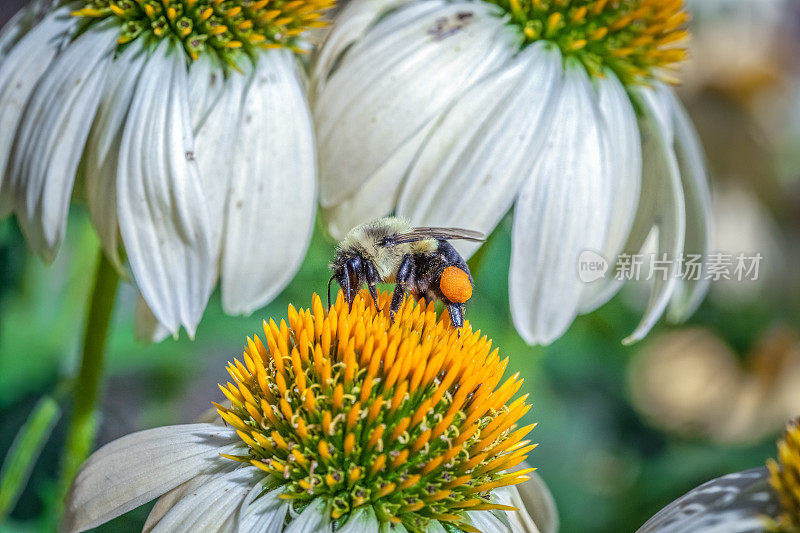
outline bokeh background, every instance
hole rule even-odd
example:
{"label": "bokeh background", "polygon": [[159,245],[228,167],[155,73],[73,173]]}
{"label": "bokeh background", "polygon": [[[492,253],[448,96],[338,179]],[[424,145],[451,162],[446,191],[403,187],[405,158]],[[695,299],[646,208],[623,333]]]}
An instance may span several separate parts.
{"label": "bokeh background", "polygon": [[[643,342],[625,348],[619,341],[634,329],[646,300],[646,286],[631,285],[598,312],[579,318],[564,337],[548,347],[527,347],[514,331],[508,306],[509,220],[503,222],[471,262],[477,289],[467,311],[472,324],[490,335],[522,376],[535,408],[526,418],[539,423],[532,436],[540,445],[529,458],[551,488],[558,506],[563,532],[632,532],[661,507],[700,483],[723,474],[760,465],[774,453],[774,443],[787,419],[800,415],[800,175],[800,3],[795,0],[692,0],[694,38],[680,93],[698,127],[713,178],[714,251],[763,255],[759,280],[715,282],[701,309],[684,325],[659,324]],[[226,380],[224,362],[240,354],[247,335],[260,331],[262,317],[285,317],[287,303],[309,305],[311,292],[324,292],[333,246],[319,221],[304,266],[290,286],[271,304],[245,319],[224,316],[217,295],[213,296],[193,343],[184,337],[152,346],[135,342],[133,328],[134,290],[123,284],[112,323],[98,441],[99,445],[130,432],[159,425],[193,421],[220,397],[215,383]],[[17,432],[44,393],[64,399],[65,380],[73,374],[98,244],[85,211],[78,207],[71,212],[67,240],[53,265],[46,267],[28,251],[14,220],[0,220],[0,457],[5,456]],[[52,499],[67,416],[63,415],[47,442],[24,493],[0,531],[46,531],[52,528]],[[151,503],[104,526],[101,531],[139,531]],[[13,14],[24,0],[1,0],[0,24]]]}

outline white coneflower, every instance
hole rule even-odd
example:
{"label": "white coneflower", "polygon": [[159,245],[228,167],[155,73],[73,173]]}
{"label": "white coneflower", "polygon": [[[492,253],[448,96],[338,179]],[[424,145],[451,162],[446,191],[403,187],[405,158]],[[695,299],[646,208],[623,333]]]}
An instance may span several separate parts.
{"label": "white coneflower", "polygon": [[[526,481],[530,469],[511,471],[535,446],[525,440],[533,425],[517,428],[516,423],[530,408],[523,397],[510,401],[522,383],[516,374],[502,382],[508,358],[501,360],[488,339],[466,325],[460,331],[452,328],[448,315],[437,317],[433,305],[407,300],[393,321],[388,317],[388,292],[380,295],[383,311],[376,310],[367,292],[357,297],[350,309],[341,292],[335,306],[326,312],[315,294],[311,310],[289,307],[287,323],[264,322],[265,342],[254,335],[241,359],[227,365],[233,382],[220,387],[229,404],[216,406],[223,422],[162,427],[129,435],[100,448],[81,468],[69,493],[63,527],[67,531],[81,531],[96,526],[161,495],[144,526],[145,531],[333,532],[423,531],[427,532],[464,531],[531,533],[539,531],[515,485]],[[523,493],[533,508],[549,505],[549,496],[539,485],[531,484]]]}
{"label": "white coneflower", "polygon": [[227,0],[83,0],[68,2],[41,2],[6,26],[0,40],[0,212],[14,212],[30,245],[46,262],[53,259],[64,236],[70,200],[73,194],[84,198],[107,256],[121,270],[123,249],[138,288],[160,324],[174,335],[182,325],[192,335],[218,277],[221,281],[223,306],[228,313],[247,313],[267,303],[288,283],[303,258],[313,225],[316,191],[316,160],[312,127],[294,50],[303,46],[300,33],[319,24],[319,16],[333,0]]}
{"label": "white coneflower", "polygon": [[665,507],[639,529],[636,533],[753,533],[757,532],[794,533],[800,531],[800,419],[787,425],[784,437],[778,444],[778,458],[767,461],[767,466],[727,475],[708,482],[694,489]]}
{"label": "white coneflower", "polygon": [[[606,282],[584,285],[577,276],[579,254],[585,250],[598,251],[612,262],[621,251],[637,253],[650,232],[657,232],[658,254],[669,256],[667,279],[655,282],[650,304],[631,341],[644,337],[672,299],[675,316],[685,316],[698,304],[706,288],[703,280],[683,288],[675,275],[681,253],[702,253],[706,250],[708,193],[700,146],[688,118],[665,81],[672,81],[668,73],[686,54],[679,44],[686,36],[682,0],[533,0],[381,2],[354,0],[336,20],[313,69],[314,103],[321,167],[321,199],[331,232],[338,237],[355,224],[394,211],[420,225],[461,226],[489,233],[514,204],[510,285],[510,303],[516,328],[529,343],[548,343],[562,335],[577,314],[593,310],[613,296],[621,284],[607,278]],[[474,245],[460,244],[462,253],[474,252]]]}

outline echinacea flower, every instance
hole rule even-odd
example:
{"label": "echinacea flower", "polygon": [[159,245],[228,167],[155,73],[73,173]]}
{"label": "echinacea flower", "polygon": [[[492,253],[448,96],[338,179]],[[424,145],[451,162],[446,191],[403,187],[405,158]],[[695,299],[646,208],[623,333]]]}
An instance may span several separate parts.
{"label": "echinacea flower", "polygon": [[378,311],[367,293],[357,296],[350,310],[341,293],[334,307],[326,313],[316,294],[311,309],[288,308],[288,323],[264,322],[265,340],[250,337],[241,359],[227,365],[232,381],[220,387],[229,403],[215,405],[223,422],[163,427],[128,435],[101,448],[85,462],[68,495],[64,527],[68,532],[89,529],[159,496],[144,528],[148,531],[258,531],[281,532],[444,531],[537,532],[514,485],[524,482],[530,469],[512,471],[535,446],[525,440],[533,425],[517,428],[516,423],[529,409],[525,396],[510,401],[523,383],[516,374],[502,381],[508,358],[502,360],[487,338],[467,324],[454,330],[446,313],[437,318],[433,303],[406,301],[392,323],[388,315],[388,293],[380,293]]}
{"label": "echinacea flower", "polygon": [[30,246],[46,261],[52,261],[64,237],[71,196],[84,198],[107,257],[122,270],[122,247],[137,286],[150,310],[167,331],[176,335],[181,325],[192,335],[218,278],[221,282],[223,306],[228,313],[247,313],[267,303],[287,284],[299,266],[312,232],[316,195],[316,161],[312,124],[294,51],[303,48],[302,31],[320,25],[319,18],[333,0],[301,0],[286,3],[273,0],[82,0],[37,3],[5,28],[0,39],[0,214],[15,213]]}
{"label": "echinacea flower", "polygon": [[[687,36],[682,0],[457,0],[393,1],[353,0],[336,20],[312,70],[313,110],[319,143],[321,200],[331,233],[338,237],[356,224],[393,211],[419,225],[460,226],[489,233],[514,205],[510,275],[510,304],[516,328],[529,343],[550,343],[564,333],[577,314],[591,311],[610,299],[622,285],[610,276],[589,286],[578,279],[579,254],[587,250],[597,251],[613,265],[620,253],[637,253],[651,232],[657,237],[657,253],[668,265],[666,276],[654,282],[649,307],[629,342],[642,338],[669,305],[675,318],[686,316],[698,305],[708,284],[703,280],[685,282],[676,276],[681,254],[703,254],[707,244],[708,190],[700,146],[689,119],[666,82],[674,80],[671,72],[686,54],[680,44]],[[470,255],[477,246],[458,242],[459,251]]]}
{"label": "echinacea flower", "polygon": [[756,468],[714,479],[689,492],[663,509],[639,529],[637,533],[710,533],[715,532],[738,533],[753,533],[767,531],[778,533],[795,533],[800,531],[800,420],[788,424],[784,438],[778,444],[778,458],[769,460],[766,467]]}

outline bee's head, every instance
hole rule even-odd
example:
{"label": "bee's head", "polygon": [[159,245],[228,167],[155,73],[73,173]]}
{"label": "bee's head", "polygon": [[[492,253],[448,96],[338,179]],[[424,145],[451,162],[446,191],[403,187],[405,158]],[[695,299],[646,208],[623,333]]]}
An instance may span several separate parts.
{"label": "bee's head", "polygon": [[350,307],[365,280],[363,273],[363,268],[364,262],[360,254],[351,250],[338,251],[334,260],[330,265],[332,271],[332,275],[328,283],[328,308],[331,304],[330,291],[331,284],[335,279],[344,292],[345,297]]}

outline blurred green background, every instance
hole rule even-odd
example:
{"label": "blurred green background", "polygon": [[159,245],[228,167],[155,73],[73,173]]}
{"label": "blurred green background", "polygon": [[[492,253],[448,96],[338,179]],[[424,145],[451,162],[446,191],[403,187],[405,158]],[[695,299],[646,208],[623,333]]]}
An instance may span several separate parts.
{"label": "blurred green background", "polygon": [[[714,179],[715,250],[763,254],[760,280],[716,283],[699,311],[684,325],[659,324],[644,342],[626,348],[619,342],[635,328],[647,297],[644,286],[631,285],[602,309],[578,319],[566,335],[549,347],[528,347],[516,334],[509,315],[507,275],[510,249],[510,218],[505,219],[471,263],[477,286],[467,314],[474,327],[484,330],[511,360],[509,368],[520,371],[534,406],[526,421],[540,423],[531,437],[541,445],[528,457],[553,491],[564,531],[601,532],[633,531],[664,505],[705,480],[762,464],[771,455],[785,419],[800,415],[800,292],[796,266],[800,235],[800,78],[796,69],[797,29],[787,7],[783,17],[740,20],[739,1],[699,10],[695,17],[696,37],[681,94],[700,131]],[[112,321],[97,445],[139,429],[194,420],[220,397],[215,383],[226,380],[224,362],[240,354],[247,335],[260,331],[262,317],[285,317],[287,304],[309,305],[312,292],[324,293],[333,246],[319,222],[303,267],[289,287],[267,307],[246,318],[224,316],[216,293],[208,306],[193,343],[184,337],[149,346],[133,341],[134,289],[123,283]],[[85,211],[78,206],[72,210],[67,239],[53,266],[46,267],[29,252],[14,220],[0,220],[0,457],[4,457],[20,427],[43,394],[54,394],[68,407],[59,393],[74,370],[98,244]],[[47,531],[52,527],[51,504],[67,416],[62,415],[33,471],[28,486],[1,531]],[[103,531],[139,531],[152,503],[99,528]],[[3,0],[0,13],[3,22],[21,1]],[[758,29],[748,37],[732,25],[745,22]]]}

